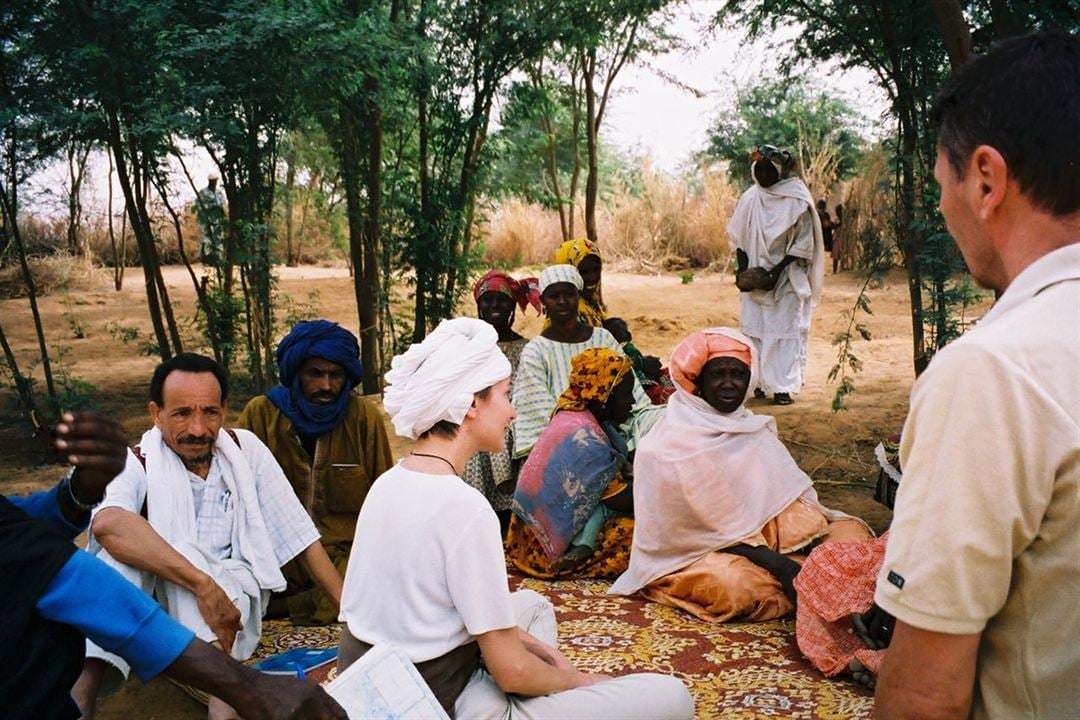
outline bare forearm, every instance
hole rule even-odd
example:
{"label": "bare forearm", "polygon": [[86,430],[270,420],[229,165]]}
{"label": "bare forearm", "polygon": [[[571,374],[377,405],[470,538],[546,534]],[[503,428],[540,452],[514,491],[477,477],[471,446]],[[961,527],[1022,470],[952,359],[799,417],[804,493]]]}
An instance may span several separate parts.
{"label": "bare forearm", "polygon": [[346,717],[343,710],[317,686],[299,679],[268,676],[249,668],[197,638],[175,662],[166,669],[164,674],[173,679],[203,690],[234,707],[243,709],[244,717],[250,720],[272,720],[278,718],[325,718],[342,719]]}
{"label": "bare forearm", "polygon": [[533,697],[559,692],[589,684],[594,678],[578,671],[555,649],[537,640],[519,628],[514,628],[482,634],[476,637],[487,668],[502,691]]}
{"label": "bare forearm", "polygon": [[780,582],[789,598],[795,600],[795,593],[793,582],[800,569],[798,563],[766,547],[739,544],[724,549],[723,552],[740,556],[745,558],[768,572]]}
{"label": "bare forearm", "polygon": [[339,607],[343,588],[343,580],[327,554],[320,541],[317,540],[310,545],[297,557],[298,561],[319,588],[323,590]]}
{"label": "bare forearm", "polygon": [[977,651],[980,635],[951,635],[921,630],[898,620],[876,684],[875,717],[884,720],[958,720],[969,716],[973,697]]}
{"label": "bare forearm", "polygon": [[100,544],[117,560],[134,568],[145,571],[196,593],[203,584],[212,579],[196,567],[162,538],[144,518],[128,511],[117,508],[106,508],[101,511],[93,523],[94,534]]}

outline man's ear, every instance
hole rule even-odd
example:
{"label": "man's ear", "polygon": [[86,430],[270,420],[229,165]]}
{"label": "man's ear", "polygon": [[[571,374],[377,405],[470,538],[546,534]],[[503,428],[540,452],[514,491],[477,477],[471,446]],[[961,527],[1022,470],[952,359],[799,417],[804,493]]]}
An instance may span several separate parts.
{"label": "man's ear", "polygon": [[162,407],[158,406],[156,402],[152,401],[149,404],[149,411],[153,422],[156,426],[160,428],[159,416],[162,411]]}
{"label": "man's ear", "polygon": [[973,209],[980,219],[985,221],[991,218],[1004,202],[1010,182],[1007,163],[999,151],[988,145],[979,145],[973,152],[970,159],[968,170],[972,193]]}

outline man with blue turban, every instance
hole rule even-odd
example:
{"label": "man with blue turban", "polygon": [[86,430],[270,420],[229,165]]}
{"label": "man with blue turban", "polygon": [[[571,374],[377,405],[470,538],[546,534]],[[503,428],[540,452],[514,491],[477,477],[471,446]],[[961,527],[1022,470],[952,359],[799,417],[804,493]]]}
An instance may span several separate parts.
{"label": "man with blue turban", "polygon": [[[387,431],[376,405],[351,391],[363,380],[357,337],[336,323],[321,319],[299,322],[279,343],[276,354],[281,384],[248,402],[236,425],[250,430],[270,448],[319,531],[324,548],[341,576],[345,573],[360,508],[374,480],[393,464]],[[303,569],[291,563],[283,569],[290,585],[285,594],[289,617],[297,624],[327,624],[337,621],[337,603],[325,594]]]}

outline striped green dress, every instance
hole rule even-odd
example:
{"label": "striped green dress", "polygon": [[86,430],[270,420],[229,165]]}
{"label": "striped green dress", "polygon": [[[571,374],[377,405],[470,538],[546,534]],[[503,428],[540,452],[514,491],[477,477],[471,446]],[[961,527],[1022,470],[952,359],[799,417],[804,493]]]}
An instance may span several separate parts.
{"label": "striped green dress", "polygon": [[[602,328],[594,328],[591,337],[583,342],[571,343],[559,342],[540,336],[530,340],[523,350],[514,382],[512,401],[517,414],[514,424],[514,459],[526,457],[550,420],[558,397],[569,385],[571,361],[574,356],[589,348],[604,347],[622,352],[621,346],[608,331]],[[635,377],[633,393],[636,402],[631,417],[624,429],[631,450],[639,437],[646,433],[659,418],[664,406],[653,405]]]}

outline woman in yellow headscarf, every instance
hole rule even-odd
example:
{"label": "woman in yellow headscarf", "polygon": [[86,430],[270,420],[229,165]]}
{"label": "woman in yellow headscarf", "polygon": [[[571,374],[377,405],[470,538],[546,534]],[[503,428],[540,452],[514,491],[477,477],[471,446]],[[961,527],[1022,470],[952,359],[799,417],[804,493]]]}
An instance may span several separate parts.
{"label": "woman in yellow headscarf", "polygon": [[569,386],[559,398],[553,416],[534,446],[520,472],[512,506],[513,512],[506,540],[506,557],[518,570],[537,577],[612,577],[627,568],[633,519],[617,515],[633,511],[627,444],[617,427],[628,419],[632,408],[634,378],[631,361],[621,352],[608,348],[589,348],[573,357]]}
{"label": "woman in yellow headscarf", "polygon": [[555,264],[571,264],[577,268],[583,279],[584,286],[579,298],[579,317],[582,322],[593,327],[602,327],[607,317],[606,307],[603,300],[601,287],[602,259],[598,245],[586,238],[578,238],[563,242],[555,252]]}

